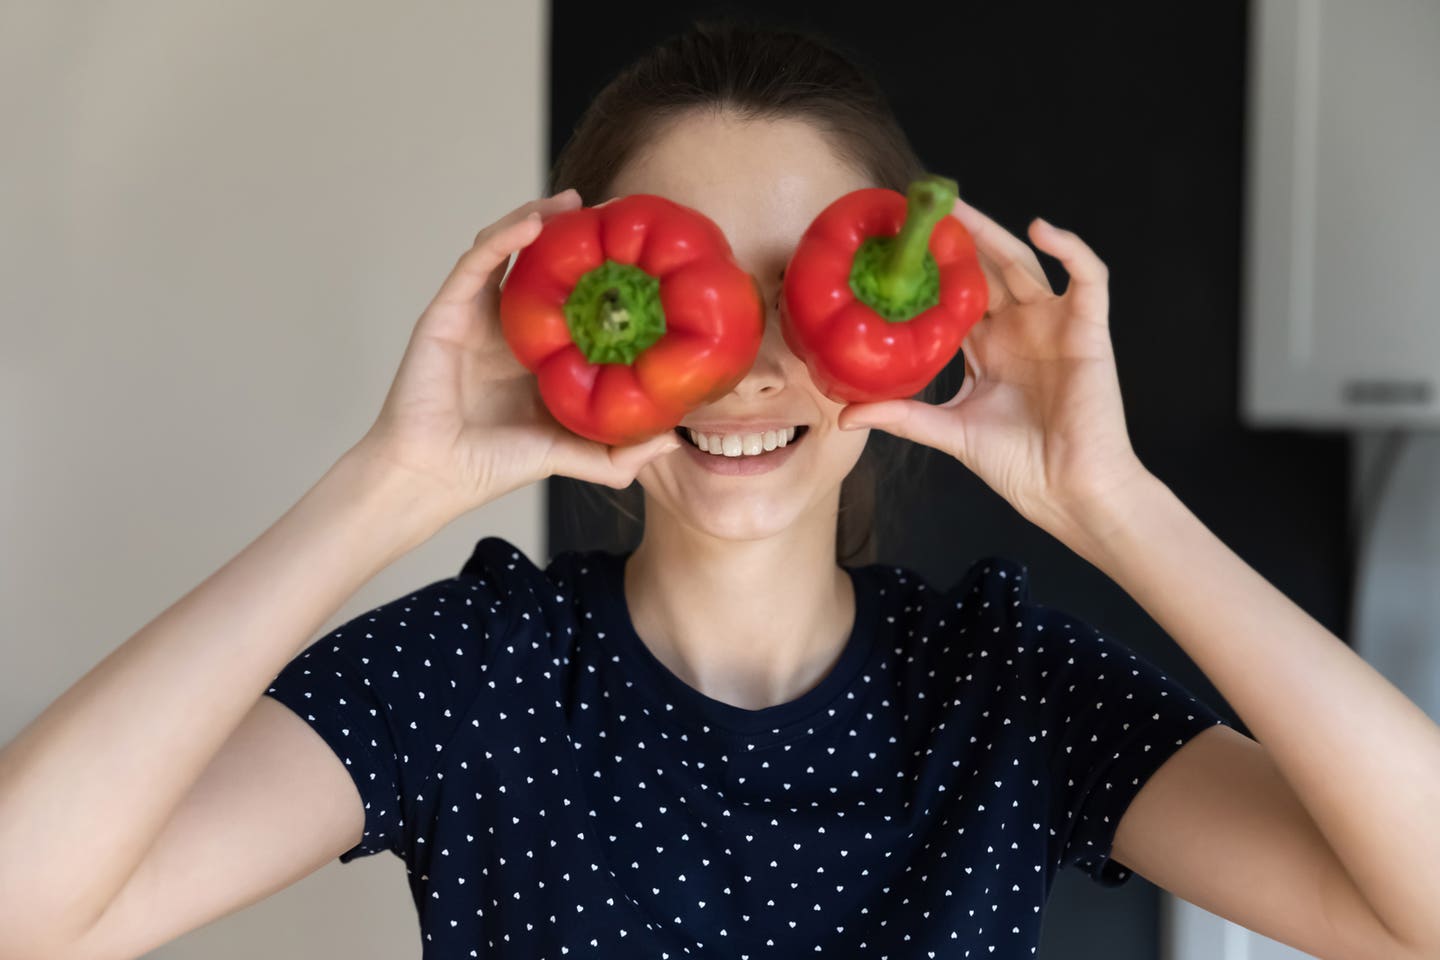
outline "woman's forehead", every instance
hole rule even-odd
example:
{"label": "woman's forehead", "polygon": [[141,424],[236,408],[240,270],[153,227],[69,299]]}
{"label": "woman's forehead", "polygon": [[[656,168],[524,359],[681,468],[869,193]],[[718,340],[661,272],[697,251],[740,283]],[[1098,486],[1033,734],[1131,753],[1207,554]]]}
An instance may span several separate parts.
{"label": "woman's forehead", "polygon": [[716,222],[728,238],[738,259],[762,269],[778,259],[778,271],[813,218],[839,195],[868,185],[835,153],[827,140],[811,124],[793,120],[740,120],[700,114],[679,119],[668,126],[622,170],[610,187],[611,196],[649,192],[696,209]]}

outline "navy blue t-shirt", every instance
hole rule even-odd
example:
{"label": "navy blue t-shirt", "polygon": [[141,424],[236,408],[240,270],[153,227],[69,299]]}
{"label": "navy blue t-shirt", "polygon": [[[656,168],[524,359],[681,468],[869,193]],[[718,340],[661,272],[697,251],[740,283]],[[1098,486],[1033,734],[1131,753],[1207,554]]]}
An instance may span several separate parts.
{"label": "navy blue t-shirt", "polygon": [[996,555],[977,560],[952,588],[937,592],[910,570],[881,564],[847,568],[855,587],[857,621],[837,661],[816,686],[792,701],[753,711],[707,697],[670,672],[635,634],[623,593],[623,554],[563,552],[543,571],[503,538],[486,537],[460,572],[358,616],[295,657],[266,692],[301,715],[343,760],[364,801],[365,834],[339,861],[389,850],[406,863],[426,958],[701,957],[1029,958],[1037,949],[1043,907],[1058,868],[1076,866],[1107,887],[1126,882],[1130,871],[1108,857],[1118,819],[1148,777],[1181,745],[1222,718],[1154,666],[1074,617],[1031,601],[1025,565]]}

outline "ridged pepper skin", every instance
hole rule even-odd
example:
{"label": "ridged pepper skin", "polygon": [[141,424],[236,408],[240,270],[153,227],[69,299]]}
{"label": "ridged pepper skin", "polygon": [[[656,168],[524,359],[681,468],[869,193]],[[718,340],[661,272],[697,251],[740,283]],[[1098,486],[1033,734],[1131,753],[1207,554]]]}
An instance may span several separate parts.
{"label": "ridged pepper skin", "polygon": [[500,315],[503,336],[517,359],[536,376],[542,401],[557,421],[576,434],[607,445],[628,445],[674,428],[691,409],[724,396],[744,377],[758,354],[764,330],[764,304],[757,282],[735,260],[728,241],[716,223],[696,210],[656,195],[632,194],[595,207],[584,207],[549,217],[537,238],[520,250],[501,290]]}
{"label": "ridged pepper skin", "polygon": [[842,196],[825,208],[806,229],[783,274],[782,332],[791,351],[804,360],[818,389],[837,402],[854,403],[913,397],[956,355],[967,332],[985,314],[989,290],[971,237],[959,220],[949,215],[957,195],[954,180],[931,176],[912,183],[907,195],[885,188],[865,188]]}

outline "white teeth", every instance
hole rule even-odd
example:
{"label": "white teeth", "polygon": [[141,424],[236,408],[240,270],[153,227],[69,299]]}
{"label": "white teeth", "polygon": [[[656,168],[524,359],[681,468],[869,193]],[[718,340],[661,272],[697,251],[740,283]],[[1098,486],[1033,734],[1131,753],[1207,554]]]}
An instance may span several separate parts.
{"label": "white teeth", "polygon": [[733,457],[758,455],[787,445],[795,438],[796,428],[792,426],[786,429],[744,434],[703,434],[687,427],[691,441],[702,451],[716,455]]}

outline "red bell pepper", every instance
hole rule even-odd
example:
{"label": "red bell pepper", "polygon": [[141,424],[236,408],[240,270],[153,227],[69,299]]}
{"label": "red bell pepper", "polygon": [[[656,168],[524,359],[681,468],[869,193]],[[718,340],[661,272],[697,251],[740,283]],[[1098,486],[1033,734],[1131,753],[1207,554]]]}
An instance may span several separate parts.
{"label": "red bell pepper", "polygon": [[730,245],[718,225],[700,212],[656,195],[632,194],[596,207],[583,207],[550,217],[536,239],[520,250],[500,294],[502,332],[515,357],[536,375],[541,398],[556,420],[578,435],[606,444],[631,444],[675,427],[692,408],[724,396],[744,377],[757,356],[764,331],[764,300],[756,282],[734,259]]}
{"label": "red bell pepper", "polygon": [[971,236],[959,220],[949,215],[959,191],[955,180],[932,175],[914,181],[905,195],[885,188],[866,188],[841,196],[820,213],[806,230],[784,271],[782,331],[791,351],[804,360],[818,389],[838,402],[866,402],[909,397],[921,391],[956,353],[964,337],[988,307],[988,289]]}

